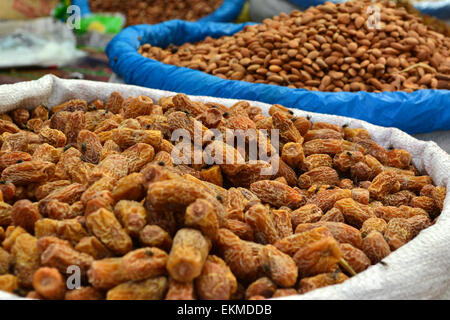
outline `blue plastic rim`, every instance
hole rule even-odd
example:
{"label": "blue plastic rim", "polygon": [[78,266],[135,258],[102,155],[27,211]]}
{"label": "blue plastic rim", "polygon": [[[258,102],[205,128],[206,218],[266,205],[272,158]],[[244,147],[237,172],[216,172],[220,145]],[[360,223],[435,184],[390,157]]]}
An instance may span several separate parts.
{"label": "blue plastic rim", "polygon": [[[224,0],[220,7],[212,13],[198,20],[198,21],[209,22],[207,21],[216,22],[231,22],[237,19],[242,10],[246,0]],[[82,17],[91,13],[89,4],[89,0],[72,0],[72,4],[80,7]]]}
{"label": "blue plastic rim", "polygon": [[359,119],[387,127],[396,127],[411,134],[450,129],[450,90],[419,90],[411,93],[397,92],[370,93],[366,92],[327,92],[311,91],[264,84],[259,84],[222,79],[200,71],[165,64],[142,56],[137,51],[141,44],[149,43],[154,46],[165,47],[171,44],[180,45],[187,42],[194,42],[202,40],[208,36],[216,38],[225,35],[231,35],[243,29],[247,24],[216,23],[208,22],[189,22],[173,20],[155,25],[141,25],[129,27],[120,32],[109,44],[106,49],[112,70],[123,78],[126,83],[152,88],[197,95],[260,101],[271,104],[281,104],[287,107],[322,113],[340,115]]}

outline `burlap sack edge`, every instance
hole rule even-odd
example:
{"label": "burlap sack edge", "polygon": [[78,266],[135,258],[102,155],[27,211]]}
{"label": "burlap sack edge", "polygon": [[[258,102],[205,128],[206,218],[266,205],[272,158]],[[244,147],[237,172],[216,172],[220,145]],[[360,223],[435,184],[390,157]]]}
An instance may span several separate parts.
{"label": "burlap sack edge", "polygon": [[[385,265],[379,264],[373,266],[342,284],[318,289],[306,294],[287,297],[282,299],[450,299],[450,231],[450,204],[447,193],[444,209],[436,224],[423,231],[414,239],[385,258]],[[81,80],[63,80],[51,75],[47,75],[39,80],[0,86],[0,111],[5,112],[21,107],[32,109],[41,103],[51,108],[65,100],[79,98],[87,100],[106,99],[112,91],[117,91],[126,96],[146,95],[157,101],[160,97],[174,95],[170,92],[127,85],[104,83]],[[320,114],[293,109],[295,116],[311,116],[312,122],[325,121],[341,125],[347,124],[351,127],[362,127],[369,131],[373,139],[384,147],[404,148],[410,152],[414,163],[420,171],[425,172],[431,176],[435,184],[447,187],[449,193],[450,156],[441,149],[433,142],[420,141],[397,129],[379,127],[363,121],[339,116]],[[215,102],[229,106],[238,100],[191,96],[193,100]],[[270,106],[263,103],[250,101],[252,105],[260,106],[266,113]],[[19,297],[6,293],[1,293],[0,299],[16,299]]]}

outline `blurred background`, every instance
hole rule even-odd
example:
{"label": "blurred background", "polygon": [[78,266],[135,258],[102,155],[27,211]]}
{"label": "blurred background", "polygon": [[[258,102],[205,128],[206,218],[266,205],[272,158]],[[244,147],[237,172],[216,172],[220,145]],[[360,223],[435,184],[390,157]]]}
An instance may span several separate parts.
{"label": "blurred background", "polygon": [[[149,0],[132,0],[128,1],[114,0],[0,0],[0,84],[4,84],[36,79],[46,74],[53,74],[62,78],[86,79],[100,81],[108,81],[114,77],[104,50],[109,41],[125,27],[140,24],[154,24],[173,19],[233,22],[260,21],[283,12],[289,13],[293,10],[301,10],[324,2],[320,0]],[[402,0],[398,3],[417,15],[425,15],[427,22],[440,29],[442,33],[449,35],[448,22],[450,18],[450,0],[437,1],[433,0],[409,2]]]}

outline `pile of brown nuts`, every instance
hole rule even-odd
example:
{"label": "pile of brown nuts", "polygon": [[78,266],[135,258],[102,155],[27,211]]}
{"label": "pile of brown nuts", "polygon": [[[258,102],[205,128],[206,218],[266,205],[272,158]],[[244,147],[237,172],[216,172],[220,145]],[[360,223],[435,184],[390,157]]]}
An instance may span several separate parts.
{"label": "pile of brown nuts", "polygon": [[[435,222],[443,208],[447,189],[434,185],[429,175],[421,175],[411,163],[411,155],[403,149],[384,149],[372,140],[365,129],[312,121],[307,117],[295,117],[292,111],[274,104],[267,115],[258,107],[242,100],[229,108],[216,103],[202,103],[193,101],[183,94],[162,98],[156,104],[147,96],[125,98],[115,91],[107,101],[70,100],[49,110],[41,105],[32,110],[18,109],[0,116],[0,289],[30,298],[82,300],[107,299],[264,299],[305,293],[315,289],[339,283],[381,261]],[[239,130],[248,132],[243,149],[211,137],[213,131],[224,132]],[[252,140],[276,160],[278,170],[264,173],[261,169],[271,166],[267,161],[249,161]],[[172,141],[172,134],[179,130],[199,134],[199,140]],[[198,162],[188,162],[196,156],[185,150],[203,153],[210,149],[211,163],[206,156]],[[66,285],[77,273],[81,287],[73,289]],[[180,153],[187,162],[177,165]],[[279,139],[279,150],[274,146]]]}
{"label": "pile of brown nuts", "polygon": [[130,0],[126,1],[120,0],[91,0],[90,5],[93,12],[120,12],[126,15],[127,25],[148,24],[154,24],[163,22],[168,20],[177,19],[192,21],[197,20],[212,13],[222,4],[223,0],[185,0],[181,1],[177,0]]}
{"label": "pile of brown nuts", "polygon": [[[263,21],[261,25],[249,26],[232,36],[225,36],[218,39],[208,38],[196,44],[187,43],[179,47],[171,45],[167,48],[152,47],[149,43],[141,46],[139,51],[143,56],[166,63],[202,71],[224,79],[237,80],[332,92],[345,91],[364,91],[375,92],[400,90],[409,92],[420,89],[432,88],[445,89],[450,88],[450,39],[442,34],[423,24],[421,18],[409,13],[403,8],[399,8],[392,2],[349,1],[342,4],[325,3],[316,7],[311,7],[304,12],[294,11],[289,15],[284,14]],[[380,7],[379,24],[374,10],[368,7],[375,6]]]}

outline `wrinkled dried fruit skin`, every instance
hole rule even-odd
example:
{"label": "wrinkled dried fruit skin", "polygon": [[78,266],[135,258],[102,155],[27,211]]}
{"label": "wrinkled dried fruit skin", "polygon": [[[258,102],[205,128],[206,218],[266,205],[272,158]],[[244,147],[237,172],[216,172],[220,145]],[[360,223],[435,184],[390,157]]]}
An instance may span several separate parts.
{"label": "wrinkled dried fruit skin", "polygon": [[0,185],[0,191],[2,192],[3,200],[7,202],[11,201],[14,197],[16,193],[16,188],[14,184],[10,182],[5,182],[1,184]]}
{"label": "wrinkled dried fruit skin", "polygon": [[132,246],[132,242],[131,239],[122,227],[115,217],[113,213],[105,209],[99,209],[98,211],[94,212],[87,216],[86,221],[86,225],[89,230],[96,236],[100,239],[102,243],[115,253],[120,254],[124,254],[131,250]]}
{"label": "wrinkled dried fruit skin", "polygon": [[133,146],[125,150],[122,154],[128,161],[128,167],[130,173],[140,171],[144,166],[144,165],[153,160],[155,153],[154,148],[150,145],[142,143],[138,143]]}
{"label": "wrinkled dried fruit skin", "polygon": [[282,239],[276,242],[274,245],[277,249],[286,254],[292,256],[301,248],[309,244],[320,240],[328,237],[332,237],[332,235],[328,229],[324,227],[318,227],[298,233]]}
{"label": "wrinkled dried fruit skin", "polygon": [[388,162],[388,158],[387,151],[372,140],[355,137],[354,139],[352,140],[361,146],[365,149],[365,154],[367,154],[371,155],[377,159],[383,164],[387,164]]}
{"label": "wrinkled dried fruit skin", "polygon": [[292,288],[287,288],[289,289],[277,289],[273,295],[272,298],[276,298],[285,297],[295,295],[299,294],[298,293],[298,291]]}
{"label": "wrinkled dried fruit skin", "polygon": [[177,280],[170,279],[169,282],[168,290],[166,295],[165,300],[194,300],[196,299],[195,290],[193,282],[184,282],[186,283],[175,281]]}
{"label": "wrinkled dried fruit skin", "polygon": [[34,272],[39,268],[40,263],[38,251],[37,246],[37,239],[29,234],[25,233],[18,236],[15,241],[11,249],[12,258],[14,262],[14,274],[16,275],[20,285],[28,288],[32,286],[32,281]]}
{"label": "wrinkled dried fruit skin", "polygon": [[199,198],[208,200],[214,207],[220,226],[225,222],[223,220],[226,214],[224,206],[209,191],[205,184],[201,184],[193,180],[189,180],[184,178],[179,178],[155,182],[150,184],[148,188],[146,207],[148,211],[151,209],[162,212],[183,210],[190,204]]}
{"label": "wrinkled dried fruit skin", "polygon": [[363,239],[362,250],[371,261],[373,265],[379,262],[391,253],[389,245],[386,241],[382,234],[377,231],[372,231]]}
{"label": "wrinkled dried fruit skin", "polygon": [[25,185],[31,183],[35,183],[44,182],[48,180],[54,174],[55,170],[55,165],[52,163],[41,161],[27,161],[8,166],[7,168],[2,171],[1,180],[10,182],[16,185]]}
{"label": "wrinkled dried fruit skin", "polygon": [[394,218],[408,218],[407,213],[403,211],[399,208],[391,206],[385,206],[383,207],[379,207],[375,209],[375,215],[380,218],[381,218],[387,222]]}
{"label": "wrinkled dried fruit skin", "polygon": [[[33,299],[98,300],[103,299],[242,299],[258,300],[301,294],[314,289],[343,282],[350,276],[378,262],[436,222],[446,196],[446,188],[433,185],[431,177],[419,171],[412,163],[411,155],[405,150],[390,148],[386,150],[371,139],[367,130],[315,121],[311,122],[309,117],[295,117],[294,112],[280,105],[272,105],[268,115],[259,107],[243,100],[230,106],[192,101],[186,94],[163,98],[155,105],[150,97],[123,97],[117,92],[112,94],[107,102],[76,99],[58,105],[50,112],[42,105],[32,111],[19,109],[0,116],[0,288]],[[266,67],[274,82],[280,80],[275,74],[283,71],[284,56],[267,58],[252,56],[246,50],[236,53],[238,61],[229,71],[238,80],[245,69],[260,65],[255,79],[245,78],[240,80],[257,81]],[[202,135],[201,148],[194,148],[195,141],[172,141],[170,136],[175,129],[199,130]],[[245,148],[235,147],[233,140],[225,143],[214,137],[212,129],[218,129],[222,134],[231,133],[231,129],[252,130],[239,136],[245,143]],[[81,267],[81,288],[67,291],[65,282],[73,265]],[[304,67],[316,71],[315,64],[322,68],[324,62],[302,52],[296,54],[306,57]],[[273,158],[251,161],[250,146],[258,142],[258,150]],[[325,78],[321,90],[330,90],[342,80]],[[313,86],[303,73],[288,79],[295,86],[304,81]],[[179,164],[177,153],[188,161],[201,154],[201,163]],[[284,52],[292,58],[298,44],[292,42]],[[336,46],[327,61],[338,60]],[[225,161],[227,155],[234,160],[220,165],[211,161]],[[333,5],[327,4],[319,10],[333,10]],[[318,46],[323,39],[316,35]]]}
{"label": "wrinkled dried fruit skin", "polygon": [[83,162],[81,158],[82,156],[81,152],[74,148],[70,148],[62,154],[56,166],[55,175],[55,180],[61,180],[70,179],[74,182],[83,184],[87,184],[89,179],[90,179],[91,169],[87,163]]}
{"label": "wrinkled dried fruit skin", "polygon": [[303,189],[307,189],[313,185],[318,185],[316,186],[325,185],[335,185],[339,184],[339,178],[338,173],[334,169],[327,167],[318,167],[311,170],[301,175],[298,179],[298,186]]}
{"label": "wrinkled dried fruit skin", "polygon": [[147,222],[146,219],[146,211],[144,207],[141,203],[134,201],[125,200],[121,200],[115,205],[114,209],[114,213],[125,229],[130,236],[135,237],[139,237],[139,232],[143,229]]}
{"label": "wrinkled dried fruit skin", "polygon": [[356,248],[349,244],[340,244],[339,247],[342,253],[342,256],[345,261],[349,264],[356,273],[359,273],[363,271],[368,268],[371,264],[370,260],[365,254],[362,250]]}
{"label": "wrinkled dried fruit skin", "polygon": [[5,250],[0,247],[0,275],[6,274],[9,271],[11,262],[11,255]]}
{"label": "wrinkled dried fruit skin", "polygon": [[303,163],[305,159],[302,146],[300,143],[291,142],[284,144],[282,151],[282,160],[287,163],[290,167],[294,168],[298,167]]}
{"label": "wrinkled dried fruit skin", "polygon": [[95,212],[100,209],[105,209],[109,211],[113,211],[115,201],[109,191],[102,191],[100,192],[95,194],[95,196],[86,203],[85,212],[85,217],[89,216],[91,213]]}
{"label": "wrinkled dried fruit skin", "polygon": [[412,198],[416,196],[416,194],[410,191],[406,190],[403,190],[396,193],[387,195],[383,200],[383,204],[386,206],[392,206],[399,207],[402,205],[408,205],[410,202]]}
{"label": "wrinkled dried fruit skin", "polygon": [[39,238],[47,236],[56,236],[64,240],[69,241],[72,245],[76,245],[82,238],[88,235],[82,224],[75,219],[68,219],[60,221],[51,219],[45,219],[38,220],[35,224],[35,237]]}
{"label": "wrinkled dried fruit skin", "polygon": [[367,219],[375,215],[369,210],[365,210],[362,206],[352,199],[348,198],[347,199],[343,199],[336,202],[334,206],[342,212],[347,223],[360,229],[362,225]]}
{"label": "wrinkled dried fruit skin", "polygon": [[143,199],[145,195],[143,174],[139,173],[132,173],[118,180],[115,186],[111,191],[114,200],[119,201],[125,199],[139,201]]}
{"label": "wrinkled dried fruit skin", "polygon": [[59,202],[65,203],[70,205],[78,201],[87,188],[83,185],[78,183],[74,183],[67,186],[64,186],[55,190],[48,195],[46,197],[39,201],[38,205],[40,213],[44,215],[50,215],[50,209],[49,205],[53,200],[57,200]]}
{"label": "wrinkled dried fruit skin", "polygon": [[110,111],[111,112],[116,114],[119,113],[122,107],[124,100],[124,99],[120,93],[118,92],[113,92],[109,97],[105,104],[105,109]]}
{"label": "wrinkled dried fruit skin", "polygon": [[319,167],[330,167],[330,169],[333,165],[333,159],[327,154],[312,154],[308,156],[307,156],[304,161],[302,165],[302,169],[305,171],[309,171]]}
{"label": "wrinkled dried fruit skin", "polygon": [[377,231],[384,235],[387,225],[387,222],[384,220],[380,218],[376,217],[372,217],[372,218],[367,219],[363,224],[360,230],[363,238],[373,231]]}
{"label": "wrinkled dried fruit skin", "polygon": [[414,232],[412,226],[409,224],[407,219],[401,218],[392,218],[389,222],[385,231],[384,236],[391,249],[391,250],[395,250],[402,246],[412,239]]}
{"label": "wrinkled dried fruit skin", "polygon": [[85,275],[94,260],[91,256],[77,251],[66,245],[55,243],[48,246],[41,254],[40,261],[42,265],[47,266],[58,269],[62,274],[66,274],[69,267],[75,265],[80,268],[81,276]]}
{"label": "wrinkled dried fruit skin", "polygon": [[156,225],[147,225],[139,232],[139,240],[142,245],[150,247],[156,247],[164,250],[169,251],[172,245],[172,239],[166,231],[160,227]]}
{"label": "wrinkled dried fruit skin", "polygon": [[300,280],[299,285],[299,293],[306,293],[319,288],[327,286],[341,283],[348,279],[346,275],[341,272],[334,272],[330,273],[324,273],[311,277],[307,277]]}
{"label": "wrinkled dried fruit skin", "polygon": [[144,96],[140,96],[135,98],[134,98],[127,104],[123,104],[124,110],[124,117],[127,118],[135,118],[139,116],[149,115],[151,113],[153,106],[153,101],[151,98]]}
{"label": "wrinkled dried fruit skin", "polygon": [[430,216],[434,217],[438,211],[439,210],[434,199],[426,196],[419,196],[417,197],[413,197],[410,202],[410,206],[417,208],[419,208],[425,210]]}
{"label": "wrinkled dried fruit skin", "polygon": [[383,172],[376,176],[368,189],[372,198],[380,200],[384,200],[382,199],[395,188],[395,184],[399,182],[396,174],[392,172],[388,171],[389,172]]}
{"label": "wrinkled dried fruit skin", "polygon": [[109,289],[118,285],[123,282],[127,281],[126,275],[122,269],[122,258],[107,258],[105,259],[93,261],[88,271],[88,276],[89,282],[94,288],[99,289]]}
{"label": "wrinkled dried fruit skin", "polygon": [[220,187],[224,186],[223,185],[223,179],[222,172],[219,165],[215,165],[210,168],[201,170],[200,175],[202,180],[210,182]]}
{"label": "wrinkled dried fruit skin", "polygon": [[364,205],[368,205],[370,200],[370,194],[368,190],[363,188],[353,188],[352,191],[352,198],[356,201]]}
{"label": "wrinkled dried fruit skin", "polygon": [[278,233],[280,239],[284,238],[293,234],[293,225],[291,219],[291,214],[289,210],[284,209],[280,209],[278,210],[273,210],[272,213],[272,219],[274,223],[276,229]]}
{"label": "wrinkled dried fruit skin", "polygon": [[4,226],[6,227],[12,224],[13,221],[12,216],[12,206],[4,202],[0,202],[0,226]]}
{"label": "wrinkled dried fruit skin", "polygon": [[12,221],[14,225],[22,227],[29,232],[34,232],[34,226],[35,222],[41,218],[38,209],[37,205],[28,200],[20,200],[15,202],[11,210],[11,215]]}
{"label": "wrinkled dried fruit skin", "polygon": [[66,289],[66,285],[64,280],[62,276],[58,270],[54,268],[42,267],[35,272],[33,276],[33,287],[38,294],[47,299],[54,300],[60,300],[64,298]]}
{"label": "wrinkled dried fruit skin", "polygon": [[220,229],[217,244],[222,254],[224,260],[228,265],[235,276],[240,280],[252,281],[256,279],[260,273],[260,263],[258,259],[259,252],[264,247],[259,244],[242,240],[230,231],[226,229]]}
{"label": "wrinkled dried fruit skin", "polygon": [[307,141],[308,141],[316,139],[340,139],[343,137],[341,133],[331,129],[326,128],[322,128],[320,129],[312,129],[307,132],[304,137],[306,142]]}
{"label": "wrinkled dried fruit skin", "polygon": [[253,228],[255,240],[259,243],[266,244],[270,244],[274,243],[279,239],[279,235],[271,216],[267,208],[261,204],[257,204],[249,208],[249,209],[245,214],[245,222]]}
{"label": "wrinkled dried fruit skin", "polygon": [[126,274],[127,279],[135,281],[158,276],[163,275],[167,272],[165,268],[168,258],[168,254],[162,250],[157,248],[152,248],[143,248],[132,251],[128,253],[122,257],[122,263],[121,267],[122,271]]}
{"label": "wrinkled dried fruit skin", "polygon": [[6,229],[5,236],[5,238],[2,243],[3,248],[8,251],[10,251],[16,240],[20,235],[28,233],[23,229],[24,228],[11,226]]}
{"label": "wrinkled dried fruit skin", "polygon": [[39,136],[42,142],[50,145],[56,148],[64,147],[67,143],[67,139],[64,133],[65,132],[60,131],[56,129],[52,129],[47,127],[43,127],[39,132]]}
{"label": "wrinkled dried fruit skin", "polygon": [[355,151],[353,152],[347,151],[335,155],[334,160],[333,158],[333,163],[336,168],[343,172],[345,172],[349,171],[352,166],[359,162],[364,160],[364,156],[361,152]]}
{"label": "wrinkled dried fruit skin", "polygon": [[18,289],[19,287],[19,283],[17,277],[10,274],[5,274],[7,275],[0,275],[0,290],[12,293]]}
{"label": "wrinkled dried fruit skin", "polygon": [[253,228],[247,223],[239,220],[231,219],[227,219],[224,225],[224,227],[239,237],[240,239],[248,241],[254,241],[255,236]]}
{"label": "wrinkled dried fruit skin", "polygon": [[101,155],[102,145],[100,140],[97,135],[87,130],[83,130],[78,134],[77,143],[78,147],[81,151],[84,157],[85,161],[90,163],[97,164],[99,163]]}
{"label": "wrinkled dried fruit skin", "polygon": [[298,225],[295,231],[296,233],[300,233],[309,230],[319,227],[323,226],[327,228],[331,233],[334,238],[341,243],[349,243],[355,247],[360,249],[362,245],[362,238],[359,230],[355,228],[344,223],[336,222],[318,222],[316,223],[308,224],[304,224]]}
{"label": "wrinkled dried fruit skin", "polygon": [[398,208],[400,209],[404,212],[406,216],[404,217],[408,218],[413,217],[417,215],[423,215],[428,218],[430,218],[429,214],[424,210],[420,208],[414,208],[409,206],[405,206],[403,205]]}
{"label": "wrinkled dried fruit skin", "polygon": [[201,271],[211,247],[211,242],[206,238],[197,230],[185,228],[178,231],[174,237],[172,246],[167,263],[167,269],[171,277],[178,281],[182,282],[191,281],[195,278],[200,275]]}
{"label": "wrinkled dried fruit skin", "polygon": [[266,277],[262,277],[250,284],[247,289],[245,293],[246,298],[249,299],[252,297],[261,296],[265,298],[269,298],[272,297],[277,288],[275,284],[270,279]]}
{"label": "wrinkled dried fruit skin", "polygon": [[402,174],[404,175],[398,175],[398,179],[400,183],[402,191],[403,190],[409,190],[415,192],[420,192],[420,191],[424,186],[432,183],[431,177],[427,176],[414,176],[406,175]]}
{"label": "wrinkled dried fruit skin", "polygon": [[413,237],[414,237],[420,233],[423,229],[428,228],[431,224],[430,220],[427,216],[423,215],[416,215],[407,219],[408,223],[411,225],[413,232]]}
{"label": "wrinkled dried fruit skin", "polygon": [[322,154],[335,155],[343,151],[343,145],[342,140],[336,139],[315,139],[304,143],[303,148],[306,157],[313,154]]}
{"label": "wrinkled dried fruit skin", "polygon": [[434,199],[437,206],[442,212],[444,204],[444,199],[445,201],[447,191],[446,188],[439,186],[438,186],[434,188],[431,195],[433,199]]}
{"label": "wrinkled dried fruit skin", "polygon": [[285,142],[289,142],[302,143],[304,138],[302,137],[293,123],[286,114],[284,114],[281,112],[276,112],[272,115],[273,127],[279,130],[280,137],[281,141]]}
{"label": "wrinkled dried fruit skin", "polygon": [[345,222],[345,220],[344,216],[340,210],[336,208],[332,208],[323,215],[320,219],[320,221],[339,222]]}
{"label": "wrinkled dried fruit skin", "polygon": [[65,295],[65,300],[100,300],[104,299],[104,295],[98,290],[92,287],[82,287],[69,291],[67,291]]}
{"label": "wrinkled dried fruit skin", "polygon": [[113,189],[116,185],[117,184],[117,180],[111,177],[106,176],[104,177],[99,179],[89,186],[86,190],[82,195],[80,199],[85,205],[90,200],[91,200],[97,196],[100,192],[105,191],[112,191]]}
{"label": "wrinkled dried fruit skin", "polygon": [[165,295],[168,288],[168,282],[166,277],[157,277],[135,282],[131,281],[121,284],[108,291],[106,296],[107,300],[161,300]]}
{"label": "wrinkled dried fruit skin", "polygon": [[173,106],[175,110],[186,112],[193,115],[193,116],[197,116],[202,113],[206,110],[206,106],[200,103],[191,100],[187,95],[179,93],[172,97]]}
{"label": "wrinkled dried fruit skin", "polygon": [[332,272],[337,266],[338,261],[342,258],[342,254],[337,241],[330,237],[328,237],[321,240],[308,244],[297,251],[293,257],[293,258],[297,265],[299,270],[299,274],[303,277],[311,276],[323,273]]}
{"label": "wrinkled dried fruit skin", "polygon": [[77,112],[72,112],[67,115],[65,126],[64,130],[62,130],[66,136],[68,145],[69,144],[73,144],[74,146],[77,142],[77,139],[80,132],[81,131],[85,128],[85,113],[81,111],[75,111]]}
{"label": "wrinkled dried fruit skin", "polygon": [[128,161],[124,156],[120,155],[110,155],[103,160],[92,170],[91,179],[98,179],[107,176],[113,178],[117,180],[122,178],[128,175],[129,171],[129,165]]}
{"label": "wrinkled dried fruit skin", "polygon": [[249,202],[244,195],[239,189],[235,188],[231,188],[227,190],[226,199],[227,219],[234,219],[242,221],[244,220],[244,212]]}
{"label": "wrinkled dried fruit skin", "polygon": [[297,208],[305,203],[306,199],[300,194],[292,188],[282,183],[276,181],[266,180],[262,180],[251,184],[250,189],[261,201],[268,203],[276,207],[286,206],[293,209]]}
{"label": "wrinkled dried fruit skin", "polygon": [[259,252],[259,259],[263,270],[267,277],[273,280],[278,286],[285,287],[289,287],[294,286],[297,280],[298,272],[297,267],[294,260],[288,255],[282,252],[275,247],[271,245],[267,245]]}
{"label": "wrinkled dried fruit skin", "polygon": [[210,255],[205,263],[200,276],[195,279],[195,283],[196,291],[200,299],[205,300],[229,300],[231,297],[237,290],[237,281],[230,269],[224,261],[218,257]]}
{"label": "wrinkled dried fruit skin", "polygon": [[11,152],[7,152],[0,155],[0,170],[2,171],[9,166],[15,164],[19,161],[30,161],[31,157],[29,153],[24,152],[20,151],[13,151]]}
{"label": "wrinkled dried fruit skin", "polygon": [[111,138],[117,145],[123,149],[126,149],[138,143],[143,143],[148,144],[157,149],[161,143],[162,137],[161,131],[153,130],[139,130],[127,128],[119,128],[111,130]]}
{"label": "wrinkled dried fruit skin", "polygon": [[295,229],[299,224],[308,223],[312,223],[317,222],[323,217],[323,213],[322,211],[317,205],[313,204],[307,204],[295,210],[290,213],[291,218],[292,226]]}
{"label": "wrinkled dried fruit skin", "polygon": [[[110,251],[94,236],[88,236],[90,237],[85,237],[80,240],[74,248],[78,251],[84,253],[85,253],[91,256],[96,260],[98,260],[106,258],[111,256],[112,255]],[[40,240],[41,240],[45,238],[41,238]]]}
{"label": "wrinkled dried fruit skin", "polygon": [[320,191],[309,199],[309,203],[312,203],[316,205],[324,212],[326,212],[332,208],[337,201],[347,198],[351,198],[351,190],[343,189],[334,189],[328,190]]}
{"label": "wrinkled dried fruit skin", "polygon": [[278,159],[278,171],[274,176],[274,178],[284,178],[289,186],[293,187],[296,186],[297,182],[297,176],[294,170],[281,159]]}
{"label": "wrinkled dried fruit skin", "polygon": [[213,205],[208,201],[204,199],[197,199],[196,201],[189,205],[186,209],[184,220],[186,226],[199,229],[201,232],[212,240],[216,239],[219,228],[219,223]]}
{"label": "wrinkled dried fruit skin", "polygon": [[394,150],[390,150],[387,152],[388,162],[387,164],[392,167],[394,167],[402,169],[409,166],[411,161],[411,155],[406,150],[398,149],[392,149]]}

